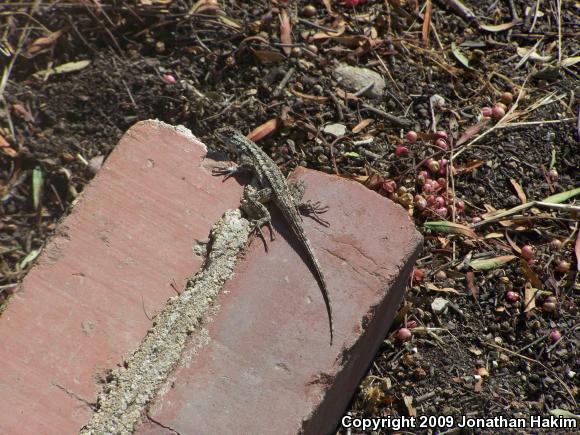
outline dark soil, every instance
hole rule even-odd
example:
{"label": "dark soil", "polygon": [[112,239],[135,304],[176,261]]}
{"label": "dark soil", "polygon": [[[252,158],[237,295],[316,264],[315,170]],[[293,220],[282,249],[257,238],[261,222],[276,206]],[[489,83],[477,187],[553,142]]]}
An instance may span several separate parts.
{"label": "dark soil", "polygon": [[[306,2],[228,1],[196,3],[191,0],[122,2],[105,0],[98,3],[5,3],[0,6],[0,61],[6,82],[0,101],[0,298],[6,304],[47,238],[122,135],[136,121],[153,118],[188,127],[211,147],[220,148],[211,131],[227,124],[248,132],[262,125],[262,145],[286,172],[299,165],[354,178],[408,208],[427,241],[392,333],[385,340],[349,411],[354,416],[436,415],[511,416],[547,415],[558,408],[576,413],[579,390],[578,264],[580,251],[577,198],[562,199],[560,208],[538,206],[516,211],[499,222],[486,220],[494,209],[506,209],[580,187],[578,71],[580,9],[577,2],[556,2],[540,2],[538,17],[534,18],[536,1],[464,1],[475,17],[470,20],[445,6],[449,1],[434,1],[428,32],[422,33],[425,2],[371,1],[348,7],[336,1],[311,3],[315,8],[311,17]],[[372,69],[384,75],[387,88],[380,99],[345,94],[332,73],[338,62]],[[501,99],[514,116],[490,122],[463,142],[461,137],[482,119],[482,107],[494,107]],[[89,66],[67,73],[41,73],[49,68],[89,59]],[[288,11],[293,46],[281,44],[280,18]],[[514,255],[513,260],[481,270],[472,261]],[[347,135],[338,139],[321,131],[330,122],[348,126]],[[464,225],[433,230],[423,223],[442,219]],[[429,178],[443,178],[433,193],[423,186],[423,170]],[[431,304],[438,296],[451,303],[443,312],[435,314]],[[446,166],[436,175],[427,168],[429,157]],[[410,123],[407,129],[368,106]],[[404,137],[409,128],[421,133],[414,144]],[[443,149],[437,147],[435,131],[446,132]],[[398,340],[401,326],[411,331],[410,341]],[[513,22],[509,29],[478,27]],[[337,37],[318,27],[346,30]],[[523,62],[526,51],[535,46],[535,53]],[[533,247],[533,259],[527,256],[525,245]],[[419,200],[430,201],[424,211]],[[468,233],[472,225],[478,238]]]}

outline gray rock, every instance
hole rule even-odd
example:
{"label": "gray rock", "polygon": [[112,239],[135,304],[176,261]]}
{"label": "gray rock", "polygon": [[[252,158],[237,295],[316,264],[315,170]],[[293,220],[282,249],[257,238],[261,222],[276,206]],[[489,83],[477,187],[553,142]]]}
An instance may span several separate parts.
{"label": "gray rock", "polygon": [[336,137],[341,137],[345,135],[348,128],[344,125],[339,123],[334,123],[332,124],[328,124],[324,126],[323,131],[325,133],[330,134]]}
{"label": "gray rock", "polygon": [[373,98],[380,98],[382,95],[386,86],[385,81],[382,76],[378,73],[369,69],[340,64],[335,68],[334,73],[335,78],[345,87],[352,92],[357,92],[366,87],[371,83],[374,85],[363,95]]}
{"label": "gray rock", "polygon": [[438,314],[444,313],[447,309],[447,307],[449,303],[449,301],[443,298],[438,297],[434,299],[431,305],[431,310],[432,308],[433,313]]}

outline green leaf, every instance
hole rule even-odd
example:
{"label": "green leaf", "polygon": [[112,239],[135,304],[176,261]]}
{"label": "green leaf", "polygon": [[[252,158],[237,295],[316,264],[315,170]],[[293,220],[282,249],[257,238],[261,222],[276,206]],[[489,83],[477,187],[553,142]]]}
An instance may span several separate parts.
{"label": "green leaf", "polygon": [[580,194],[580,187],[578,187],[571,190],[553,195],[550,196],[544,199],[542,202],[556,204],[558,204],[568,200]]}
{"label": "green leaf", "polygon": [[38,71],[32,75],[36,77],[40,77],[44,76],[48,74],[60,74],[78,71],[87,67],[92,61],[86,60],[81,60],[77,61],[70,62],[51,68],[44,70]]}
{"label": "green leaf", "polygon": [[550,414],[557,417],[569,418],[573,418],[580,421],[580,415],[576,415],[569,411],[561,409],[554,409],[549,411]]}
{"label": "green leaf", "polygon": [[513,260],[518,257],[512,255],[506,255],[487,259],[478,259],[471,261],[470,265],[473,269],[478,270],[490,270],[509,262]]}
{"label": "green leaf", "polygon": [[41,251],[41,249],[34,249],[21,261],[19,265],[21,269],[24,269],[29,263],[33,261],[37,258]]}
{"label": "green leaf", "polygon": [[425,222],[424,226],[429,229],[436,232],[450,234],[458,234],[466,236],[472,238],[478,238],[474,230],[464,225],[459,224],[451,222],[443,221],[434,221],[432,222]]}
{"label": "green leaf", "polygon": [[452,52],[455,57],[465,68],[472,69],[469,65],[469,60],[457,46],[454,41],[451,44],[451,48]]}
{"label": "green leaf", "polygon": [[360,155],[358,153],[354,152],[346,152],[343,154],[345,157],[349,157],[360,158]]}
{"label": "green leaf", "polygon": [[32,196],[34,208],[38,211],[40,207],[42,190],[43,184],[43,173],[41,167],[37,167],[33,169],[32,176]]}

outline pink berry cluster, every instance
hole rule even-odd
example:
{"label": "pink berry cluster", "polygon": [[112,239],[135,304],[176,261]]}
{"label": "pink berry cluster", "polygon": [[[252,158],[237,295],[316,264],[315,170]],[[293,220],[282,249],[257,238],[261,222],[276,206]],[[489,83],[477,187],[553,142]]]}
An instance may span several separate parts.
{"label": "pink berry cluster", "polygon": [[505,92],[500,96],[500,101],[496,103],[493,107],[483,107],[480,109],[483,117],[490,117],[496,120],[498,120],[504,117],[507,111],[508,107],[512,104],[513,100],[513,94],[509,92]]}
{"label": "pink berry cluster", "polygon": [[[451,215],[454,210],[456,214],[464,213],[465,205],[464,201],[454,198],[448,190],[446,176],[450,167],[448,159],[444,158],[437,159],[429,158],[424,161],[421,169],[415,179],[416,185],[413,190],[417,193],[413,195],[405,186],[398,187],[394,180],[385,180],[382,184],[382,188],[391,199],[406,207],[414,206],[421,215],[425,217],[434,215],[444,219]],[[449,147],[447,131],[438,131],[433,134],[422,134],[421,138],[429,138],[439,151],[447,151]],[[421,135],[414,131],[408,131],[405,135],[405,139],[410,144],[415,144]],[[395,156],[400,157],[409,154],[409,148],[404,145],[398,145],[395,150]]]}

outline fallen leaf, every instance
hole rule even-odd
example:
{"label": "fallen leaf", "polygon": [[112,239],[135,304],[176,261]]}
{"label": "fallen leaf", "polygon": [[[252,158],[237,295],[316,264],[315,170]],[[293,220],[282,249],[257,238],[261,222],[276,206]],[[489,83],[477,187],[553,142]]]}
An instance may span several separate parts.
{"label": "fallen leaf", "polygon": [[490,123],[491,119],[487,117],[485,117],[477,123],[470,127],[465,130],[461,137],[457,141],[455,146],[459,146],[468,141],[472,137],[480,131],[488,124]]}
{"label": "fallen leaf", "polygon": [[41,167],[37,167],[33,169],[32,176],[32,193],[33,203],[35,210],[39,210],[41,201],[41,197],[43,184],[43,173]]}
{"label": "fallen leaf", "polygon": [[292,44],[292,32],[290,20],[286,9],[282,9],[280,13],[280,39],[283,44],[288,44],[281,47],[283,51],[286,55],[290,55],[292,48],[290,45]]}
{"label": "fallen leaf", "polygon": [[484,236],[484,239],[503,238],[504,236],[504,234],[495,232],[491,232],[493,233],[489,233]]}
{"label": "fallen leaf", "polygon": [[425,222],[424,225],[425,227],[434,231],[443,233],[452,234],[458,234],[477,239],[478,238],[474,230],[464,225],[456,223],[444,221],[435,221],[431,222]]}
{"label": "fallen leaf", "polygon": [[580,231],[579,231],[576,238],[575,247],[576,265],[577,271],[580,271]]}
{"label": "fallen leaf", "polygon": [[470,352],[477,356],[479,356],[483,353],[481,349],[474,347],[472,347],[468,349]]}
{"label": "fallen leaf", "polygon": [[491,32],[499,32],[511,29],[513,27],[519,22],[515,21],[512,21],[510,22],[504,23],[496,25],[492,25],[480,24],[480,28],[486,31]]}
{"label": "fallen leaf", "polygon": [[453,171],[454,175],[463,173],[467,173],[470,172],[484,164],[485,162],[481,160],[473,160],[462,166],[458,166],[458,167],[453,166]]}
{"label": "fallen leaf", "polygon": [[276,131],[278,127],[278,119],[276,118],[268,121],[257,127],[250,132],[247,136],[247,138],[255,142],[257,142]]}
{"label": "fallen leaf", "polygon": [[475,276],[473,272],[469,270],[466,274],[466,277],[467,285],[474,299],[477,300],[479,295],[479,290],[475,282]]}
{"label": "fallen leaf", "polygon": [[219,21],[228,26],[236,30],[240,30],[242,29],[242,25],[237,21],[231,18],[226,15],[221,11],[220,10],[217,16]]}
{"label": "fallen leaf", "polygon": [[415,417],[417,416],[417,412],[415,408],[413,406],[413,398],[412,396],[408,396],[403,394],[403,400],[408,412],[409,417]]}
{"label": "fallen leaf", "polygon": [[62,29],[51,33],[47,36],[42,37],[38,38],[34,41],[32,43],[27,50],[28,55],[33,55],[38,52],[47,47],[55,43],[58,39],[63,33]]}
{"label": "fallen leaf", "polygon": [[552,56],[546,55],[548,56],[543,56],[538,53],[535,50],[535,46],[534,48],[518,47],[516,50],[518,55],[523,58],[528,58],[535,61],[544,62],[549,62],[552,58]]}
{"label": "fallen leaf", "polygon": [[509,262],[513,260],[518,257],[511,255],[503,255],[505,256],[500,256],[492,258],[484,259],[477,259],[470,262],[471,267],[476,270],[490,270]]}
{"label": "fallen leaf", "polygon": [[10,143],[1,135],[0,136],[0,148],[6,147],[10,147]]}
{"label": "fallen leaf", "polygon": [[357,153],[352,151],[348,151],[348,152],[343,153],[343,156],[348,157],[360,158],[360,154]]}
{"label": "fallen leaf", "polygon": [[458,291],[454,289],[449,287],[441,288],[431,283],[426,283],[425,285],[429,290],[437,292],[450,293],[459,294],[459,292]]}
{"label": "fallen leaf", "polygon": [[526,195],[521,186],[515,179],[510,179],[510,182],[514,188],[522,204],[524,204],[528,201]]}
{"label": "fallen leaf", "polygon": [[535,299],[536,293],[540,290],[534,289],[530,283],[526,283],[524,289],[524,312],[526,313],[536,308],[535,301]]}
{"label": "fallen leaf", "polygon": [[357,96],[344,90],[340,88],[336,88],[335,90],[338,97],[343,100],[358,101],[359,99]]}
{"label": "fallen leaf", "polygon": [[576,415],[573,413],[569,411],[562,409],[554,409],[549,411],[550,414],[556,417],[568,418],[575,419],[579,421],[580,421],[580,415]]}
{"label": "fallen leaf", "polygon": [[565,59],[561,62],[561,66],[564,67],[569,67],[574,65],[579,62],[580,62],[580,56],[575,56],[577,57],[570,57]]}
{"label": "fallen leaf", "polygon": [[469,64],[469,60],[457,46],[454,41],[453,43],[452,41],[451,48],[452,52],[455,58],[466,68],[471,69],[470,65]]}
{"label": "fallen leaf", "polygon": [[544,199],[542,202],[554,204],[558,204],[563,202],[571,198],[580,194],[580,187],[577,188],[553,195],[552,195]]}
{"label": "fallen leaf", "polygon": [[369,39],[360,35],[354,35],[342,36],[332,35],[331,38],[334,41],[340,44],[349,48],[356,48],[362,45],[362,44]]}
{"label": "fallen leaf", "polygon": [[357,124],[357,125],[353,127],[351,131],[356,134],[357,133],[361,132],[363,130],[372,123],[374,122],[374,120],[369,118],[365,119],[364,119]]}
{"label": "fallen leaf", "polygon": [[251,49],[254,56],[262,62],[269,63],[279,62],[285,60],[286,56],[280,52],[268,50]]}
{"label": "fallen leaf", "polygon": [[65,63],[51,69],[42,70],[37,72],[32,75],[36,77],[41,77],[50,74],[60,74],[78,71],[83,69],[90,65],[91,61],[87,60],[83,60],[79,61],[76,61]]}
{"label": "fallen leaf", "polygon": [[41,248],[39,248],[31,251],[30,252],[19,264],[20,268],[23,269],[31,262],[35,260],[41,252]]}
{"label": "fallen leaf", "polygon": [[315,102],[319,103],[323,103],[327,102],[328,98],[328,97],[312,95],[303,93],[298,91],[294,89],[291,89],[290,92],[294,95],[302,98],[306,100]]}
{"label": "fallen leaf", "polygon": [[425,4],[425,9],[423,22],[422,27],[422,40],[425,45],[427,45],[429,41],[430,26],[431,22],[432,12],[432,0],[427,0]]}
{"label": "fallen leaf", "polygon": [[525,276],[526,276],[528,282],[529,282],[536,288],[541,290],[545,287],[544,286],[542,282],[536,274],[530,267],[526,260],[522,259],[520,259],[520,263]]}

